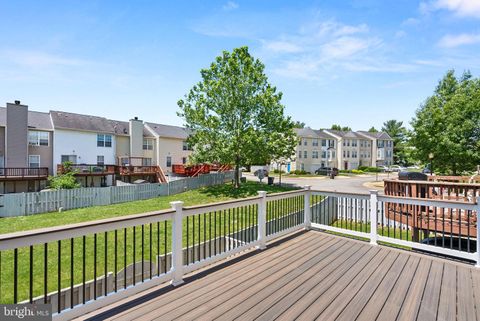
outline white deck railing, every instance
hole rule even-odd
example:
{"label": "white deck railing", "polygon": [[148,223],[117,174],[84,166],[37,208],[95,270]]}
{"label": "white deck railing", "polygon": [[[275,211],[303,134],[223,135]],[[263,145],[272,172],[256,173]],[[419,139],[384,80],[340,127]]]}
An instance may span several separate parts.
{"label": "white deck railing", "polygon": [[[477,225],[480,206],[476,204],[379,196],[376,192],[360,194],[314,191],[307,187],[301,190],[268,195],[263,191],[257,196],[244,199],[184,208],[183,202],[171,202],[172,209],[154,212],[31,231],[0,235],[1,265],[12,267],[10,276],[2,268],[0,303],[27,302],[52,303],[56,319],[69,319],[110,304],[123,298],[168,281],[175,285],[181,284],[187,274],[241,252],[251,249],[264,249],[267,242],[302,229],[314,228],[367,239],[373,244],[381,242],[472,260],[479,264],[478,241],[474,249],[468,244],[469,251],[453,246],[453,241],[471,241],[479,239]],[[433,235],[442,237],[442,244],[427,244],[418,237],[421,233],[431,238],[432,231],[408,221],[408,211],[414,211],[416,222],[427,219],[430,229],[432,222],[445,223],[446,217],[432,217],[432,212],[436,215],[446,208],[457,214],[459,221],[458,235],[447,233],[444,225],[442,234],[437,227]],[[42,260],[43,269],[35,270],[35,260]],[[452,232],[456,228],[453,219],[449,217]],[[450,238],[450,245],[445,245],[446,236]],[[70,272],[70,276],[66,278],[62,270]],[[464,223],[469,233],[462,232]]]}

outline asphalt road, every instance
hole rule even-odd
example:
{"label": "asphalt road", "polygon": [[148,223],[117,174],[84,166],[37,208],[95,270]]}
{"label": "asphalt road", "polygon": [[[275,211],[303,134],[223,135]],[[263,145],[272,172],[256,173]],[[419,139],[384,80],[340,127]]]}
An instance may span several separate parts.
{"label": "asphalt road", "polygon": [[[352,193],[363,193],[367,194],[373,188],[370,186],[365,186],[366,183],[371,183],[376,181],[376,175],[360,175],[358,176],[338,176],[332,180],[325,176],[313,177],[302,177],[298,178],[288,177],[282,177],[282,183],[286,183],[301,186],[310,185],[314,190],[333,191]],[[378,182],[388,177],[392,178],[397,176],[395,174],[378,174]],[[243,173],[243,175],[247,177],[248,180],[253,180],[258,181],[258,178],[249,173]],[[278,175],[275,178],[275,183],[278,183]],[[266,178],[262,181],[267,182]],[[384,191],[380,191],[381,194]]]}

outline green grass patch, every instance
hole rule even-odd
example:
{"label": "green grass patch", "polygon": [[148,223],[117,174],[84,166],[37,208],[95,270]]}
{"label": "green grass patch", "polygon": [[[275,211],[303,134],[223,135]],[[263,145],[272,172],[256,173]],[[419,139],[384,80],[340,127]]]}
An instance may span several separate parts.
{"label": "green grass patch", "polygon": [[[235,189],[229,184],[209,187],[170,196],[113,205],[92,207],[45,214],[8,218],[1,218],[0,234],[83,222],[160,210],[170,208],[170,201],[184,201],[186,206],[212,203],[258,195],[258,191],[263,190],[269,193],[283,192],[293,189],[287,187],[271,186],[254,182],[246,182],[239,189]],[[104,274],[106,257],[107,272],[115,271],[114,250],[117,245],[117,271],[124,267],[124,261],[128,265],[135,261],[142,261],[142,226],[135,227],[135,237],[133,228],[118,230],[116,243],[114,232],[100,233],[96,235],[96,260],[94,254],[95,235],[86,235],[85,240],[85,280],[94,279],[94,266],[96,266],[98,277]],[[205,242],[217,235],[217,237],[243,229],[248,226],[256,223],[257,207],[252,205],[231,211],[224,215],[217,212],[191,217],[188,222],[189,244]],[[60,245],[61,288],[69,287],[72,268],[74,273],[73,284],[82,283],[83,259],[83,237],[63,240]],[[149,260],[151,255],[153,262],[157,255],[162,255],[171,251],[171,222],[162,222],[143,226],[143,253],[145,260]],[[13,303],[14,257],[14,250],[1,251],[0,272],[0,303]],[[30,253],[29,248],[18,248],[18,301],[28,299],[29,287],[29,257]],[[44,259],[44,244],[33,246],[33,296],[43,295]],[[48,292],[56,291],[58,287],[58,241],[47,244],[47,268]],[[268,218],[275,217],[274,211],[282,216],[297,208],[303,208],[303,196],[297,196],[289,202],[284,201],[282,208],[269,206],[267,212]],[[187,244],[187,220],[183,221],[184,246]],[[73,241],[73,267],[71,261],[72,243]],[[195,218],[195,230],[192,222]],[[150,250],[150,239],[153,246]],[[135,252],[133,245],[135,239]]]}

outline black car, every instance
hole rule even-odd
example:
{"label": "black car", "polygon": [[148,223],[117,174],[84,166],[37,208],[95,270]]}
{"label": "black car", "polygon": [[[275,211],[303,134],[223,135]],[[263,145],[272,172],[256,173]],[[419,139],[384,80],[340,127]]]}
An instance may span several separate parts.
{"label": "black car", "polygon": [[315,171],[315,174],[320,175],[331,175],[333,173],[334,176],[337,176],[338,174],[338,170],[337,168],[325,167],[321,167]]}

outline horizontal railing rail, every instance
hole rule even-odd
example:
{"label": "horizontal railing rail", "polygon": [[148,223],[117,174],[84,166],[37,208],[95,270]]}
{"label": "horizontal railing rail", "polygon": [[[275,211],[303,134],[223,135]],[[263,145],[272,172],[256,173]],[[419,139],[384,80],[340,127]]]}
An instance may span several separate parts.
{"label": "horizontal railing rail", "polygon": [[300,190],[268,195],[264,192],[249,198],[195,206],[184,207],[182,202],[171,202],[171,209],[167,210],[31,231],[0,235],[0,303],[52,303],[56,319],[73,318],[169,280],[175,286],[183,282],[184,275],[246,250],[265,248],[267,242],[295,231],[313,228],[364,239],[375,245],[382,242],[415,250],[453,256],[474,261],[480,266],[477,223],[480,210],[479,204],[385,196],[380,196],[373,190],[370,195],[319,191],[306,187]]}
{"label": "horizontal railing rail", "polygon": [[34,168],[30,167],[26,168],[6,167],[1,167],[0,170],[0,178],[27,177],[48,177],[49,173],[48,167],[42,167]]}

